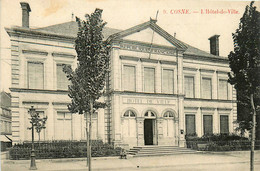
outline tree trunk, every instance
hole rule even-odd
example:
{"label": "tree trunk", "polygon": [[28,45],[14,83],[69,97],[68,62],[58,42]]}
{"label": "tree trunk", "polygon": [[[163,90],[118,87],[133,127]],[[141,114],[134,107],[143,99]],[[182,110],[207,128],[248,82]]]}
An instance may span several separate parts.
{"label": "tree trunk", "polygon": [[251,136],[251,147],[250,162],[250,171],[254,171],[254,155],[255,141],[255,137],[256,121],[256,112],[254,104],[253,94],[250,95],[251,104],[253,111],[253,116],[252,120],[253,124]]}
{"label": "tree trunk", "polygon": [[89,161],[88,163],[89,157],[89,143],[88,130],[88,114],[89,113],[85,112],[86,118],[86,133],[87,147],[87,161],[86,166],[89,166]]}
{"label": "tree trunk", "polygon": [[89,160],[88,158],[89,162],[89,171],[91,171],[91,136],[92,126],[92,122],[93,108],[93,101],[94,100],[90,99],[90,115],[89,130]]}

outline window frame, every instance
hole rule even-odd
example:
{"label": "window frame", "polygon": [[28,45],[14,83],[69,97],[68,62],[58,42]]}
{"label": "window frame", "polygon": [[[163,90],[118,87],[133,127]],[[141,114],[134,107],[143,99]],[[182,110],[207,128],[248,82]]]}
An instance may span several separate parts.
{"label": "window frame", "polygon": [[[213,99],[213,86],[212,81],[213,81],[212,77],[204,76],[202,76],[201,79],[201,98],[204,99]],[[206,80],[204,79],[209,80],[210,80],[210,98],[203,97],[204,88],[203,85],[203,80]]]}
{"label": "window frame", "polygon": [[[154,66],[143,66],[143,92],[148,93],[156,93],[156,67]],[[145,69],[147,68],[155,70],[154,71],[154,83],[153,88],[154,86],[154,91],[153,92],[149,92],[145,90]]]}
{"label": "window frame", "polygon": [[[175,90],[175,84],[174,86],[175,82],[175,68],[167,68],[163,67],[161,71],[162,71],[161,76],[161,92],[167,94],[174,94]],[[164,84],[163,85],[164,79],[164,72],[165,70],[172,71],[172,91],[171,93],[168,89],[165,93],[164,90],[163,86]]]}
{"label": "window frame", "polygon": [[123,78],[125,73],[123,72],[125,72],[124,69],[125,66],[130,67],[134,67],[134,90],[125,90],[125,86],[124,79],[120,80],[122,81],[122,90],[125,91],[129,91],[136,92],[137,88],[137,76],[136,78],[137,72],[136,73],[137,68],[136,65],[132,64],[123,64],[122,67],[122,77],[120,78]]}
{"label": "window frame", "polygon": [[[219,78],[218,81],[218,99],[223,100],[228,100],[229,98],[229,89],[228,80],[224,78]],[[221,96],[219,96],[223,94],[220,94],[220,83],[221,81],[225,81],[226,83],[226,98],[221,98]]]}
{"label": "window frame", "polygon": [[[183,90],[184,88],[184,94],[186,98],[195,98],[195,76],[193,75],[184,75],[184,85]],[[193,96],[194,97],[186,97],[185,83],[185,78],[193,78],[193,94],[192,92]]]}
{"label": "window frame", "polygon": [[[28,89],[45,89],[45,65],[44,61],[37,61],[33,60],[30,60],[26,61],[26,63],[27,67],[26,65],[27,70],[26,74],[27,86]],[[29,75],[30,77],[29,67],[29,63],[38,64],[42,64],[43,70],[43,77],[42,75],[43,83],[42,88],[30,88],[30,82]]]}
{"label": "window frame", "polygon": [[227,119],[227,124],[228,132],[226,133],[222,133],[225,134],[229,134],[230,130],[230,122],[229,124],[230,120],[229,114],[220,114],[219,117],[219,133],[221,133],[221,117],[223,116],[227,117],[228,121]]}
{"label": "window frame", "polygon": [[212,132],[213,135],[214,133],[214,121],[213,114],[209,113],[206,113],[202,115],[202,127],[203,135],[207,135],[205,133],[204,120],[204,116],[211,116],[211,119],[212,123],[211,121],[212,126],[211,124]]}

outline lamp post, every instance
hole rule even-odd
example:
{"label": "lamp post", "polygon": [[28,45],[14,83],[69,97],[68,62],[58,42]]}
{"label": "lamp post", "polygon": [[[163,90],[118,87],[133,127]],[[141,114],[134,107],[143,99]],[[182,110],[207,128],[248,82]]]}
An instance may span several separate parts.
{"label": "lamp post", "polygon": [[37,170],[35,159],[35,155],[34,144],[34,125],[36,113],[35,108],[34,109],[32,105],[28,112],[29,113],[31,117],[31,121],[32,127],[31,126],[32,132],[32,142],[31,157],[31,161],[30,170]]}

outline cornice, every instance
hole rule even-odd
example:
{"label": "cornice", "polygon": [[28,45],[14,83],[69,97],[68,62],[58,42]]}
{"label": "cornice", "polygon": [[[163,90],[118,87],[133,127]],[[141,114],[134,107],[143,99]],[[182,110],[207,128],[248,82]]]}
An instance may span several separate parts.
{"label": "cornice", "polygon": [[48,94],[60,94],[67,95],[68,93],[68,91],[62,90],[47,90],[37,89],[33,89],[17,88],[10,88],[10,91],[13,92],[19,92],[24,93],[22,92],[29,93],[41,93],[45,94],[43,93]]}
{"label": "cornice", "polygon": [[109,94],[113,95],[112,94],[128,95],[134,95],[145,96],[149,96],[164,97],[179,97],[183,95],[171,94],[155,93],[138,92],[122,91],[113,91]]}
{"label": "cornice", "polygon": [[37,50],[28,50],[24,49],[23,51],[22,49],[22,53],[27,54],[34,54],[46,56],[48,55],[48,52]]}
{"label": "cornice", "polygon": [[52,56],[57,57],[62,57],[71,58],[75,58],[76,56],[72,54],[64,53],[57,52],[53,52],[52,55]]}
{"label": "cornice", "polygon": [[183,58],[186,59],[190,59],[203,61],[218,62],[219,62],[223,63],[228,64],[229,62],[228,58],[219,57],[207,56],[193,55],[187,54],[183,54]]}
{"label": "cornice", "polygon": [[236,103],[236,101],[232,100],[228,100],[214,99],[209,99],[195,98],[184,98],[184,100],[191,101],[203,101],[212,102],[216,102],[231,103]]}
{"label": "cornice", "polygon": [[49,105],[49,102],[37,101],[24,101],[21,103],[26,104],[34,104],[45,105]]}
{"label": "cornice", "polygon": [[55,33],[44,32],[42,31],[37,31],[32,29],[26,28],[15,27],[11,28],[5,28],[7,32],[10,37],[14,36],[21,37],[32,38],[37,39],[41,38],[41,39],[61,41],[65,42],[74,43],[76,37],[72,36],[66,36]]}
{"label": "cornice", "polygon": [[139,61],[144,62],[156,63],[160,62],[162,64],[177,65],[177,62],[173,61],[160,60],[154,59],[143,58],[131,56],[127,56],[121,55],[120,56],[119,58],[123,60],[137,61],[141,60]]}

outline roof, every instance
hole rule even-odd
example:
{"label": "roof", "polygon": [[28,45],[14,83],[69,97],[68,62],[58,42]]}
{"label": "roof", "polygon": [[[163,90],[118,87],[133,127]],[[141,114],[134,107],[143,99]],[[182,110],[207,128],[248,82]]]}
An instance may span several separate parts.
{"label": "roof", "polygon": [[[227,59],[226,57],[216,56],[192,46],[177,39],[161,28],[156,24],[156,20],[150,20],[150,21],[143,23],[125,30],[121,30],[108,27],[104,27],[103,32],[104,39],[110,40],[120,38],[145,29],[149,27],[155,31],[159,34],[178,48],[183,49],[184,51],[184,55],[199,56],[216,58]],[[58,36],[75,37],[76,37],[78,29],[78,23],[74,21],[69,21],[71,22],[67,22],[59,24],[49,26],[35,29],[29,29],[32,31],[39,32],[47,34],[54,34]]]}
{"label": "roof", "polygon": [[[72,37],[76,37],[77,35],[78,30],[78,26],[77,22],[73,21],[69,21],[71,22],[67,22],[59,24],[49,26],[36,29],[32,29],[36,31],[41,31],[47,33],[55,33],[55,34],[67,36]],[[121,31],[117,29],[106,27],[103,28],[103,33],[104,39],[106,39],[111,35]]]}

